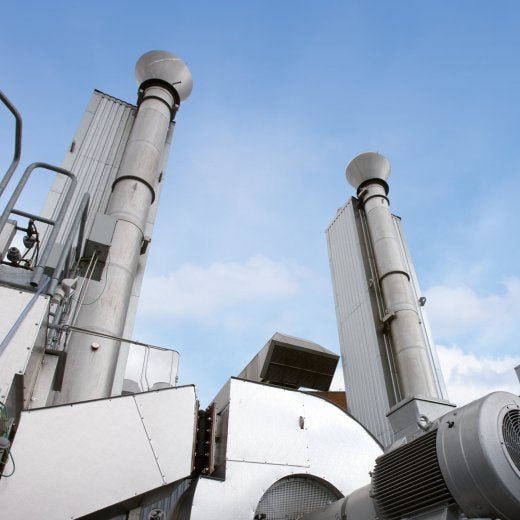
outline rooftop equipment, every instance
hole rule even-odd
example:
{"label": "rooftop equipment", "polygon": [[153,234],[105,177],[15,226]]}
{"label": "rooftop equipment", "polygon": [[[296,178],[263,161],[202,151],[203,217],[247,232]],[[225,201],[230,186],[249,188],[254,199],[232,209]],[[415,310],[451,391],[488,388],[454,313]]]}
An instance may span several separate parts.
{"label": "rooftop equipment", "polygon": [[258,382],[264,382],[283,387],[297,389],[302,387],[314,390],[328,391],[340,357],[317,343],[276,332],[272,337],[253,359],[242,371],[238,377]]}
{"label": "rooftop equipment", "polygon": [[163,51],[152,51],[143,55],[138,61],[136,67],[136,78],[139,84],[139,104],[136,116],[112,190],[106,213],[115,223],[110,243],[109,259],[104,269],[102,284],[91,283],[86,291],[85,304],[80,309],[75,325],[83,330],[103,333],[106,337],[101,341],[97,335],[75,334],[70,337],[68,358],[64,376],[62,390],[56,398],[56,403],[67,403],[111,396],[118,361],[120,342],[108,337],[122,338],[133,285],[146,236],[146,224],[151,205],[155,198],[155,187],[160,173],[169,130],[181,102],[189,96],[192,88],[191,74],[184,62],[174,55]]}

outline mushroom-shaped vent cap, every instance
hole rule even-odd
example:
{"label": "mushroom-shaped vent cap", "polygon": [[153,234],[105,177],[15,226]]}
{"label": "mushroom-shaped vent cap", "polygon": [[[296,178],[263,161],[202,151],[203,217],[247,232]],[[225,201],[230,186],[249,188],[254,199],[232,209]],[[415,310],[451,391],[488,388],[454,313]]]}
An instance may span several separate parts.
{"label": "mushroom-shaped vent cap", "polygon": [[146,81],[157,79],[164,81],[173,86],[178,94],[181,101],[185,100],[190,94],[192,90],[192,76],[190,71],[186,64],[177,56],[166,51],[150,51],[141,56],[137,62],[135,70],[136,80],[140,86]]}
{"label": "mushroom-shaped vent cap", "polygon": [[348,181],[354,188],[358,189],[360,185],[367,181],[374,179],[378,179],[386,181],[390,173],[390,162],[383,156],[375,152],[365,152],[356,156],[349,164],[346,169],[346,176]]}

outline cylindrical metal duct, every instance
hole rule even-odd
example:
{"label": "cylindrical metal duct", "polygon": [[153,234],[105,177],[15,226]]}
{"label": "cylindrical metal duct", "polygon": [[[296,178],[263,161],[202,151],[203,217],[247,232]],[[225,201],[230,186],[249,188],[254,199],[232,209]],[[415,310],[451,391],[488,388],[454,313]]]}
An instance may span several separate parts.
{"label": "cylindrical metal duct", "polygon": [[365,215],[385,310],[383,321],[387,328],[394,355],[401,398],[419,395],[426,397],[441,398],[436,386],[434,372],[421,326],[418,310],[418,303],[415,299],[411,283],[411,277],[404,260],[396,230],[389,207],[387,178],[390,172],[390,165],[387,159],[378,153],[366,152],[355,157],[348,166],[346,172],[348,181],[356,188],[360,203]]}
{"label": "cylindrical metal duct", "polygon": [[[137,114],[126,146],[119,171],[113,186],[106,213],[114,218],[115,225],[106,266],[100,283],[90,283],[76,322],[75,326],[116,338],[122,336],[132,289],[141,252],[148,213],[155,196],[154,189],[161,165],[170,124],[180,101],[188,96],[191,91],[191,76],[185,64],[174,55],[161,51],[153,51],[142,56],[136,66],[136,76],[140,85],[141,93]],[[56,400],[60,403],[68,403],[110,396],[120,347],[118,340],[104,339],[86,334],[74,333],[69,340],[67,361],[61,393]]]}

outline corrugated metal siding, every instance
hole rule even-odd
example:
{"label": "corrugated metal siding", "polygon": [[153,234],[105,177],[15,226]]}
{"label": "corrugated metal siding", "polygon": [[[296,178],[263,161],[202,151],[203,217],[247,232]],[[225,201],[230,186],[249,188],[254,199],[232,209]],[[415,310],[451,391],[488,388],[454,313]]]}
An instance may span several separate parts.
{"label": "corrugated metal siding", "polygon": [[[65,224],[59,234],[58,242],[63,242],[69,231],[72,220],[77,211],[83,194],[90,193],[90,210],[86,228],[88,233],[92,225],[96,212],[105,210],[111,191],[111,187],[120,165],[123,152],[135,118],[136,107],[95,90],[68,151],[61,166],[76,175],[78,184],[65,219]],[[58,203],[62,200],[66,179],[58,174],[42,211],[43,215],[52,218],[56,216],[58,209]]]}
{"label": "corrugated metal siding", "polygon": [[391,444],[392,440],[391,428],[386,418],[386,412],[394,403],[390,403],[387,384],[390,377],[384,354],[385,347],[384,339],[376,327],[379,317],[374,318],[375,307],[374,296],[369,284],[370,270],[366,260],[365,246],[361,244],[361,239],[356,220],[355,199],[351,199],[337,214],[327,231],[327,238],[340,344],[348,403],[350,412],[385,446]]}
{"label": "corrugated metal siding", "polygon": [[[84,192],[90,194],[89,213],[86,224],[85,237],[89,235],[97,212],[105,213],[113,183],[120,167],[123,154],[134,123],[137,107],[96,90],[92,96],[68,151],[61,166],[76,175],[78,183],[65,218],[64,225],[58,236],[57,243],[64,243]],[[141,255],[134,282],[123,335],[131,338],[148,253]],[[57,175],[41,214],[49,218],[55,218],[63,198],[64,189],[67,181],[63,176]],[[155,200],[149,210],[145,231],[145,236],[152,235],[162,184],[163,175],[159,175],[155,187]],[[114,383],[114,392],[119,394],[122,385],[128,347],[123,344]],[[161,172],[165,168],[170,148],[174,127],[172,123],[168,134],[161,166]]]}
{"label": "corrugated metal siding", "polygon": [[[376,275],[371,270],[367,247],[363,235],[361,215],[356,206],[357,200],[352,198],[338,213],[326,231],[336,310],[339,337],[349,410],[385,447],[392,443],[392,431],[386,415],[389,409],[400,400],[396,379],[393,374],[392,357],[388,340],[379,327],[378,301],[375,290],[370,286],[370,279]],[[425,315],[419,306],[424,337],[426,342],[440,395],[447,400],[444,382]],[[412,287],[417,300],[421,294],[413,265],[405,239],[399,217],[394,216],[394,221],[401,244],[403,258],[411,275]]]}

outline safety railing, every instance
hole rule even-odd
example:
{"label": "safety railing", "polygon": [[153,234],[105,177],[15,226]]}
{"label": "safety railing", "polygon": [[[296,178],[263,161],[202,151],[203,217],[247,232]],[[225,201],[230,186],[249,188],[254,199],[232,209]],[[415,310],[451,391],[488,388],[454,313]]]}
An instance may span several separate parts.
{"label": "safety railing", "polygon": [[11,163],[0,182],[0,196],[2,195],[11,178],[19,163],[21,155],[22,131],[22,120],[20,114],[4,93],[0,89],[0,99],[3,103],[13,115],[15,119],[15,142],[13,158]]}
{"label": "safety railing", "polygon": [[[36,162],[29,165],[20,179],[3,212],[0,218],[0,234],[3,229],[10,215],[13,214],[27,218],[33,221],[41,222],[52,226],[52,230],[48,238],[46,245],[33,270],[33,274],[30,282],[33,287],[37,287],[42,279],[43,272],[63,221],[73,193],[77,183],[76,177],[71,172],[60,167],[41,162]],[[14,207],[17,201],[33,171],[38,168],[40,168],[50,171],[61,174],[69,178],[70,182],[67,189],[56,219],[50,219],[34,214],[19,210]]]}

